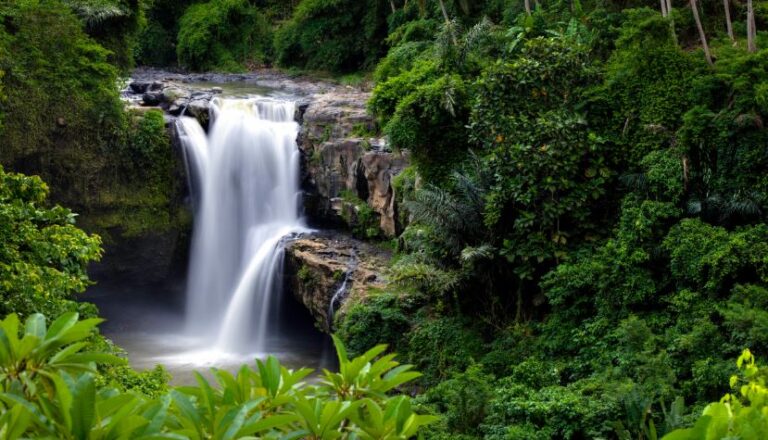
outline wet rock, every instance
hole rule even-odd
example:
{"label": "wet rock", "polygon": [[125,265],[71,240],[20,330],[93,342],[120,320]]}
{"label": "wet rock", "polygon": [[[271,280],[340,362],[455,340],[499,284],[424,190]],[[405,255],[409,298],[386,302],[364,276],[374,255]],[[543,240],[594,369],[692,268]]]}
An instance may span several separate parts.
{"label": "wet rock", "polygon": [[210,121],[209,110],[209,101],[202,99],[195,99],[190,101],[186,111],[189,115],[195,117],[203,128],[207,129],[208,125]]}
{"label": "wet rock", "polygon": [[380,289],[386,286],[386,269],[390,258],[389,254],[366,243],[336,233],[305,236],[288,242],[285,248],[285,277],[287,288],[314,316],[317,326],[325,332],[331,332],[333,327],[333,316],[344,313],[345,298],[365,296],[372,289]]}
{"label": "wet rock", "polygon": [[148,106],[158,106],[163,102],[165,98],[163,92],[147,92],[142,95],[142,101],[143,105]]}
{"label": "wet rock", "polygon": [[223,93],[223,89],[220,87],[212,87],[211,89],[211,93],[215,94],[219,94]]}
{"label": "wet rock", "polygon": [[167,110],[168,113],[174,116],[178,116],[182,114],[189,104],[189,100],[185,98],[179,98],[172,103]]}
{"label": "wet rock", "polygon": [[129,88],[133,94],[142,94],[148,91],[149,87],[150,87],[151,83],[143,81],[134,81],[129,84]]}
{"label": "wet rock", "polygon": [[164,101],[169,104],[179,99],[184,98],[189,98],[191,93],[187,90],[179,87],[171,86],[172,87],[167,87],[163,89]]}

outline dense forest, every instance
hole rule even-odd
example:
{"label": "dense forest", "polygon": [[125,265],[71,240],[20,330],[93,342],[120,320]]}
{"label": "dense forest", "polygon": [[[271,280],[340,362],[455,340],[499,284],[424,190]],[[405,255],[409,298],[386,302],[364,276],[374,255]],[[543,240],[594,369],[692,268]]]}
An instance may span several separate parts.
{"label": "dense forest", "polygon": [[[768,33],[768,2],[753,0],[644,1],[415,0],[9,0],[0,7],[0,438],[117,439],[121,438],[450,439],[768,439],[768,277]],[[394,252],[386,286],[354,300],[333,324],[340,369],[307,381],[310,370],[290,370],[271,357],[234,374],[221,370],[189,387],[171,387],[163,367],[139,373],[128,366],[123,351],[98,333],[98,309],[76,297],[89,286],[88,264],[99,259],[117,225],[128,235],[185,226],[190,215],[174,207],[177,171],[162,112],[126,110],[118,92],[137,65],[186,72],[239,72],[276,70],[291,76],[316,76],[373,92],[367,108],[377,121],[373,133],[410,156],[411,165],[394,179],[399,229],[396,238],[366,237]]]}

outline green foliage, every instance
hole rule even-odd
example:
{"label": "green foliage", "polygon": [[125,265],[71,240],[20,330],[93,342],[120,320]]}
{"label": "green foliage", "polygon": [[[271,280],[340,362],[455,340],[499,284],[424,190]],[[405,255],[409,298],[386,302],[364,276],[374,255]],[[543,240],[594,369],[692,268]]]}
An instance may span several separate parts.
{"label": "green foliage", "polygon": [[381,231],[379,227],[379,215],[369,206],[367,202],[360,199],[357,195],[350,191],[344,191],[341,195],[344,202],[347,205],[341,213],[346,223],[351,227],[353,235],[359,238],[374,239],[381,236]]}
{"label": "green foliage", "polygon": [[530,388],[505,378],[495,388],[493,397],[488,408],[489,414],[481,427],[487,439],[562,438],[592,438],[605,436],[612,431],[607,422],[621,414],[620,406],[617,397],[604,394],[597,398],[593,393],[606,392],[599,387],[590,383],[575,384],[568,387],[553,385],[540,388]]}
{"label": "green foliage", "polygon": [[417,323],[409,334],[407,355],[410,361],[414,363],[418,369],[424,373],[424,383],[431,385],[448,378],[454,373],[465,371],[478,357],[484,344],[479,334],[470,328],[466,327],[462,321],[456,318],[443,317],[438,319],[428,318]]}
{"label": "green foliage", "polygon": [[245,68],[264,64],[270,57],[271,26],[261,12],[245,0],[211,0],[210,2],[195,4],[188,8],[179,22],[179,28],[177,52],[179,63],[183,66],[196,71],[222,70],[227,71],[239,71]]}
{"label": "green foliage", "polygon": [[83,21],[86,32],[103,47],[109,51],[109,61],[126,74],[134,65],[134,52],[138,42],[138,37],[146,23],[144,12],[151,0],[61,0],[64,4],[70,7],[79,18]]}
{"label": "green foliage", "polygon": [[75,213],[59,206],[47,207],[46,200],[49,188],[38,178],[4,172],[0,166],[0,299],[0,315],[15,312],[25,316],[38,312],[59,314],[66,310],[87,309],[71,300],[73,295],[84,291],[89,282],[86,272],[87,264],[101,256],[100,237],[88,235],[74,226]]}
{"label": "green foliage", "polygon": [[454,375],[450,378],[429,389],[422,398],[423,402],[431,407],[437,412],[443,415],[442,422],[446,424],[445,429],[453,433],[466,434],[478,434],[480,425],[486,416],[493,389],[491,385],[495,379],[484,372],[481,366],[476,364],[469,367],[465,372]]}
{"label": "green foliage", "polygon": [[478,81],[478,95],[475,101],[472,118],[472,135],[487,151],[485,162],[493,178],[490,192],[485,195],[484,222],[504,237],[503,254],[513,265],[520,280],[533,279],[542,266],[563,257],[568,249],[588,235],[596,233],[599,217],[593,214],[592,209],[602,197],[613,173],[610,153],[601,137],[590,131],[575,107],[580,100],[581,90],[590,84],[592,75],[582,51],[565,39],[550,39],[536,38],[525,43],[519,55],[489,68]]}
{"label": "green foliage", "polygon": [[343,315],[337,317],[336,327],[338,330],[337,335],[343,340],[351,353],[362,353],[366,350],[385,341],[401,352],[405,348],[403,337],[408,331],[410,327],[406,306],[402,304],[401,296],[394,293],[384,292],[380,294],[372,294],[361,301],[354,302]]}
{"label": "green foliage", "polygon": [[295,9],[290,20],[281,25],[275,34],[274,44],[277,63],[282,66],[336,72],[347,72],[371,67],[381,54],[383,41],[386,30],[386,2],[375,0],[302,0]]}
{"label": "green foliage", "polygon": [[[4,116],[0,160],[6,166],[18,171],[41,175],[51,185],[54,200],[77,207],[93,193],[88,185],[103,169],[108,151],[119,143],[124,122],[123,108],[117,93],[116,69],[108,62],[108,51],[84,34],[80,20],[66,7],[57,1],[44,2],[14,2],[13,6],[0,9],[3,24],[0,30],[7,49],[0,60],[1,69],[6,72],[3,79],[6,98],[1,105]],[[57,170],[44,165],[57,163]]]}
{"label": "green foliage", "polygon": [[736,363],[740,371],[740,376],[732,376],[730,382],[731,388],[738,389],[738,393],[727,394],[718,402],[708,404],[692,428],[677,430],[663,437],[663,440],[686,440],[720,438],[758,439],[763,437],[768,430],[768,416],[765,409],[768,402],[768,388],[766,388],[766,379],[768,372],[766,368],[757,366],[754,355],[748,350],[744,350]]}
{"label": "green foliage", "polygon": [[400,365],[393,354],[381,356],[387,346],[380,345],[353,359],[348,359],[343,343],[335,339],[339,362],[339,373],[324,371],[321,382],[310,385],[303,381],[310,373],[310,369],[288,370],[273,357],[256,361],[256,370],[244,366],[235,374],[213,368],[214,384],[197,373],[198,386],[177,388],[156,397],[121,391],[98,383],[97,366],[123,361],[107,353],[84,352],[85,340],[94,330],[99,319],[79,321],[76,313],[61,315],[48,329],[43,315],[37,314],[28,317],[21,339],[18,316],[13,313],[0,323],[0,433],[9,440],[24,438],[183,438],[188,439],[287,438],[335,439],[345,437],[369,439],[407,439],[415,437],[421,428],[436,421],[437,417],[416,414],[406,396],[390,395],[394,390],[418,377],[410,365]]}

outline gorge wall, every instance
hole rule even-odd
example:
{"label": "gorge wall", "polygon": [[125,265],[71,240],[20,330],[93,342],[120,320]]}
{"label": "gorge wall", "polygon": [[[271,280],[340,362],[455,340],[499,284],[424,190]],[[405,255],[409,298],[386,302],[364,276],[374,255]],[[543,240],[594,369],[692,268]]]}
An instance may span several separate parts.
{"label": "gorge wall", "polygon": [[[208,126],[210,101],[219,94],[238,94],[237,89],[256,89],[262,87],[275,93],[284,93],[298,100],[295,117],[301,127],[298,140],[301,156],[301,180],[306,218],[312,227],[335,228],[333,233],[318,233],[288,241],[285,256],[286,284],[296,297],[314,316],[318,328],[327,332],[331,330],[334,313],[343,313],[343,300],[350,296],[364,296],[371,289],[382,288],[386,283],[385,270],[389,255],[364,242],[351,237],[347,231],[364,231],[366,237],[394,237],[400,232],[393,178],[408,165],[407,155],[391,151],[384,140],[377,137],[375,123],[366,110],[366,103],[370,96],[369,92],[319,81],[292,78],[270,71],[244,75],[199,74],[187,75],[148,71],[138,73],[125,91],[124,98],[137,113],[157,108],[164,111],[168,131],[175,140],[172,144],[178,164],[184,164],[176,137],[175,120],[180,115],[194,116],[204,128]],[[175,235],[142,234],[107,245],[105,262],[95,267],[97,275],[107,277],[111,271],[129,275],[150,260],[157,275],[174,272],[178,254],[187,254],[189,227]],[[186,209],[190,202],[185,190],[171,195],[174,209]],[[186,188],[185,176],[176,176]]]}

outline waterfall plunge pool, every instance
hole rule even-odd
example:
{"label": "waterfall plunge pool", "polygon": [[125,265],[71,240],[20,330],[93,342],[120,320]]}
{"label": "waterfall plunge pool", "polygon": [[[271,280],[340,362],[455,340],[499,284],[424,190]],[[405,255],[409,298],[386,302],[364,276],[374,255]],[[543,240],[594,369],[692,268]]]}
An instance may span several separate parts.
{"label": "waterfall plunge pool", "polygon": [[236,372],[244,363],[255,368],[255,359],[273,355],[289,368],[312,368],[319,372],[323,368],[335,368],[336,362],[334,350],[328,336],[322,333],[314,327],[312,317],[292,296],[291,292],[284,292],[287,300],[283,319],[285,330],[265,339],[265,351],[236,354],[218,352],[210,347],[205,340],[189,336],[185,329],[184,308],[180,298],[183,294],[183,282],[179,281],[175,287],[162,287],[118,285],[103,282],[90,288],[81,299],[96,304],[105,322],[100,325],[101,333],[126,351],[131,366],[139,371],[149,370],[161,363],[172,376],[171,384],[176,385],[194,385],[193,371],[198,371],[207,376],[211,367]]}

